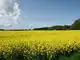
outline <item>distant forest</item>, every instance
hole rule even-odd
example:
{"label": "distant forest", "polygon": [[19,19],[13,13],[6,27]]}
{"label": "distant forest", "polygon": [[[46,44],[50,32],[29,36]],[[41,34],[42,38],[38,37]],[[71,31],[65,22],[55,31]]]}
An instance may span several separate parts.
{"label": "distant forest", "polygon": [[[17,29],[9,30],[9,29],[5,31],[21,31],[32,30],[80,30],[80,19],[76,19],[78,20],[75,20],[73,24],[69,25],[63,25],[65,26],[59,25],[57,25],[49,27],[44,27],[31,29]],[[4,29],[0,29],[0,31],[4,31],[6,30]]]}
{"label": "distant forest", "polygon": [[76,19],[72,25],[63,25],[65,26],[59,25],[48,27],[36,28],[32,29],[35,30],[80,30],[80,19],[77,19],[77,21]]}

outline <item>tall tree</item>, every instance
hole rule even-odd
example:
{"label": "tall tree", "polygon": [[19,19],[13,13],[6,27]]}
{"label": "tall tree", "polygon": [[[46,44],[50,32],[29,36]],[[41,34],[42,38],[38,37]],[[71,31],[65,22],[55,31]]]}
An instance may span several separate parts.
{"label": "tall tree", "polygon": [[76,19],[78,20],[75,20],[71,27],[72,30],[80,30],[80,19]]}

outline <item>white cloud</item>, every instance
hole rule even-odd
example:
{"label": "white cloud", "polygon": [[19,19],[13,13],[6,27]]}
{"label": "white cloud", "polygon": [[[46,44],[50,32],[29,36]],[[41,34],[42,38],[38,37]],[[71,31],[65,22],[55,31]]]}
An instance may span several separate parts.
{"label": "white cloud", "polygon": [[20,15],[19,2],[18,0],[0,0],[0,25],[9,26],[7,25],[17,24],[18,23],[17,20],[18,20]]}

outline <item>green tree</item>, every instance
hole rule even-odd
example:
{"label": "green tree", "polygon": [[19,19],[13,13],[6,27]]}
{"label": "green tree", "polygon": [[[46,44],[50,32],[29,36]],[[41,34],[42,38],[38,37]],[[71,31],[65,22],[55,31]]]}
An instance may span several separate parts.
{"label": "green tree", "polygon": [[80,19],[76,19],[78,20],[75,20],[71,27],[72,30],[80,30]]}

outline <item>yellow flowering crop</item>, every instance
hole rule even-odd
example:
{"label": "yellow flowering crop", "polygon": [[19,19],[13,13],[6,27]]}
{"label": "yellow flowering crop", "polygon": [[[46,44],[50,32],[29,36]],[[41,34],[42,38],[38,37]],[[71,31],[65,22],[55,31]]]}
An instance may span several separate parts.
{"label": "yellow flowering crop", "polygon": [[75,50],[80,48],[80,31],[75,31],[69,30],[70,31],[65,30],[67,31],[0,31],[0,52],[4,52],[2,51],[12,53],[13,48],[14,48],[19,51],[22,51],[22,49],[24,54],[27,53],[31,54],[29,53],[36,54],[35,52],[38,52],[43,53],[44,52],[49,53],[53,51],[54,52],[58,51],[58,50],[63,53],[63,51],[68,51],[69,52],[73,50],[71,49]]}

